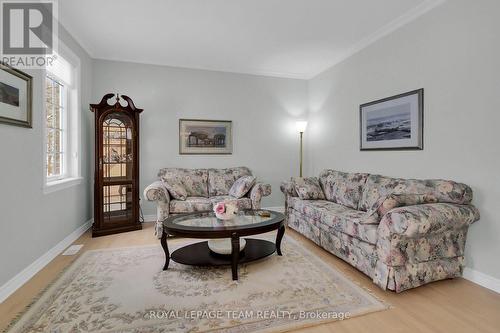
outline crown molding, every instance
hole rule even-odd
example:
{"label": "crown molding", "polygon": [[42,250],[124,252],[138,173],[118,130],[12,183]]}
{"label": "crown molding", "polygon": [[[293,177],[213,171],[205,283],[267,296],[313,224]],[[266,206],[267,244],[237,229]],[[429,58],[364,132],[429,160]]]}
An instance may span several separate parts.
{"label": "crown molding", "polygon": [[420,4],[374,32],[353,45],[353,46],[334,59],[326,68],[307,78],[309,80],[317,76],[352,56],[384,37],[395,31],[433,9],[447,1],[448,0],[426,0]]}
{"label": "crown molding", "polygon": [[153,62],[133,60],[126,58],[104,57],[98,56],[93,58],[94,60],[98,60],[129,63],[134,64],[149,65],[153,66],[168,67],[175,69],[187,70],[204,71],[215,72],[227,74],[242,75],[247,75],[267,77],[291,79],[306,80],[311,76],[306,73],[279,72],[258,70],[245,68],[238,69],[232,68],[219,68],[208,66],[191,66],[183,64]]}
{"label": "crown molding", "polygon": [[[71,29],[65,25],[63,25],[61,21],[58,19],[56,19],[57,24],[64,29],[69,36],[78,44],[83,51],[85,51],[90,58],[93,59],[95,54],[93,49],[88,45],[81,40],[77,35],[73,33],[72,29]],[[61,40],[61,34],[59,33],[60,34],[56,37],[60,40]]]}
{"label": "crown molding", "polygon": [[306,73],[283,72],[260,70],[249,68],[220,68],[209,66],[194,66],[176,63],[164,63],[143,61],[124,58],[107,57],[99,56],[90,46],[85,43],[73,33],[72,29],[58,22],[80,46],[93,59],[111,61],[132,63],[192,70],[200,70],[225,73],[259,76],[280,78],[306,80],[310,80],[352,56],[375,42],[400,28],[447,1],[448,0],[425,0],[424,2],[405,13],[356,43],[338,56],[331,62],[321,70],[311,74]]}

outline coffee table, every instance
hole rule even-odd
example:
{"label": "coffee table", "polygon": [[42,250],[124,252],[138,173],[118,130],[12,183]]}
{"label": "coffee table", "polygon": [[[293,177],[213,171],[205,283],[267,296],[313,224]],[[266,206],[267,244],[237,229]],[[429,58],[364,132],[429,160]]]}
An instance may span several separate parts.
{"label": "coffee table", "polygon": [[[250,210],[241,212],[231,220],[223,221],[216,218],[214,212],[201,212],[177,215],[167,218],[163,223],[163,229],[161,243],[165,253],[165,264],[163,270],[168,270],[170,259],[181,264],[200,266],[210,266],[231,265],[233,281],[238,279],[238,264],[254,261],[269,256],[276,251],[278,255],[282,255],[280,244],[285,232],[284,215],[277,212],[265,210]],[[182,247],[170,254],[167,242],[167,235],[182,236],[180,237],[209,239],[226,238],[231,238],[231,255],[222,255],[211,251],[207,241],[200,242]],[[277,229],[276,243],[260,239],[246,238],[246,245],[240,253],[240,237],[265,233]],[[260,216],[266,213],[270,216]]]}

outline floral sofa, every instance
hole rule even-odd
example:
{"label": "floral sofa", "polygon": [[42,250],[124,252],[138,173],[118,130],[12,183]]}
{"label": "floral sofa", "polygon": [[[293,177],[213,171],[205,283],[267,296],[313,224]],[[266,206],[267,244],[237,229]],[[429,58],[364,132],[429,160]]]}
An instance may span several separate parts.
{"label": "floral sofa", "polygon": [[447,180],[427,180],[401,179],[363,173],[348,173],[325,169],[318,177],[294,178],[290,181],[282,183],[281,190],[286,195],[286,220],[288,225],[328,251],[339,257],[367,275],[382,288],[399,292],[434,281],[461,276],[464,266],[464,253],[466,237],[469,225],[479,219],[479,212],[472,204],[472,190],[467,185]]}
{"label": "floral sofa", "polygon": [[[165,220],[169,215],[183,213],[212,210],[214,204],[227,199],[235,200],[239,209],[260,209],[262,196],[267,196],[271,194],[271,185],[257,182],[251,183],[251,186],[245,194],[239,198],[229,195],[230,191],[237,180],[245,176],[252,176],[251,171],[246,167],[234,167],[236,168],[218,169],[200,169],[166,168],[161,169],[158,174],[159,180],[148,186],[144,191],[144,196],[147,200],[156,202],[157,206],[157,227],[161,228],[161,222]],[[171,198],[174,185],[181,186],[187,195],[183,200]],[[243,193],[240,189],[235,189]]]}

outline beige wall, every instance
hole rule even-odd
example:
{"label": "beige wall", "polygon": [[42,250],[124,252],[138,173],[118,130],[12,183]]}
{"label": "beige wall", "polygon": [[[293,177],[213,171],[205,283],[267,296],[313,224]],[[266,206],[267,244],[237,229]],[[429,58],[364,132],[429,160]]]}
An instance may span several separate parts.
{"label": "beige wall", "polygon": [[91,218],[90,191],[91,179],[87,163],[89,159],[90,115],[88,108],[90,98],[91,60],[87,53],[77,44],[64,28],[59,27],[59,36],[65,45],[81,59],[81,138],[82,146],[80,154],[82,163],[81,172],[84,179],[80,185],[46,194],[42,191],[44,167],[43,126],[44,121],[42,81],[44,78],[42,70],[25,71],[33,76],[33,128],[31,129],[0,124],[0,270],[0,287],[6,282],[42,255]]}
{"label": "beige wall", "polygon": [[[307,81],[199,70],[187,69],[102,60],[93,60],[93,88],[92,93],[94,101],[99,101],[105,93],[111,92],[125,94],[133,99],[137,107],[144,108],[141,118],[140,163],[140,191],[157,179],[158,170],[163,167],[180,167],[195,168],[248,166],[260,181],[269,182],[272,186],[272,195],[263,199],[263,206],[284,206],[284,199],[279,189],[280,181],[298,173],[298,135],[295,131],[295,119],[303,117],[307,107]],[[233,155],[179,155],[178,122],[180,118],[233,120]],[[154,205],[144,201],[142,205],[145,215],[155,214]]]}
{"label": "beige wall", "polygon": [[[449,0],[442,5],[309,81],[294,80],[98,60],[91,60],[85,51],[61,28],[62,41],[82,59],[82,102],[81,111],[82,133],[82,174],[85,180],[81,185],[49,194],[43,194],[42,109],[41,73],[34,70],[34,129],[0,125],[0,149],[2,156],[0,167],[0,286],[30,264],[90,218],[92,197],[93,123],[88,107],[89,102],[98,102],[104,93],[115,92],[131,95],[137,106],[145,109],[141,119],[141,189],[154,180],[158,169],[165,166],[188,167],[219,167],[245,165],[250,167],[259,178],[272,184],[274,193],[263,201],[264,206],[282,206],[283,200],[279,187],[280,181],[298,173],[298,136],[293,125],[296,119],[303,118],[309,100],[310,123],[305,134],[307,174],[317,175],[322,168],[378,173],[397,177],[446,178],[468,183],[475,192],[474,202],[481,211],[482,219],[471,228],[467,245],[467,266],[500,279],[500,219],[497,207],[500,200],[500,145],[497,132],[500,122],[500,22],[498,18],[500,2],[495,0]],[[422,87],[425,88],[425,151],[359,152],[359,104]],[[209,118],[234,120],[234,154],[227,156],[179,156],[178,151],[178,118]],[[154,214],[154,206],[144,202],[145,214]]]}
{"label": "beige wall", "polygon": [[[470,1],[466,0],[454,0],[447,2],[309,81],[310,123],[308,134],[309,174],[317,175],[324,167],[350,171],[361,171],[399,177],[446,178],[470,184],[474,191],[474,203],[481,212],[481,220],[470,228],[466,253],[468,267],[500,279],[500,216],[498,208],[500,201],[500,143],[499,138],[500,114],[500,19],[500,2],[495,0]],[[359,151],[359,108],[360,104],[422,87],[425,89],[424,131],[425,149],[421,151]]]}

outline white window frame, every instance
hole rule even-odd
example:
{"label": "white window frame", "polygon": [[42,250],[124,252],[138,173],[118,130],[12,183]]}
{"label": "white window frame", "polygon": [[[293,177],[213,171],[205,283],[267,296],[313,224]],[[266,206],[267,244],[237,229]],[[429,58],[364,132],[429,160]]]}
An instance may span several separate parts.
{"label": "white window frame", "polygon": [[[45,70],[43,74],[42,92],[43,104],[43,162],[43,192],[46,194],[81,184],[82,183],[80,154],[81,150],[81,128],[80,124],[81,88],[81,65],[79,57],[74,54],[69,48],[59,41],[58,47],[59,55],[71,65],[72,69],[72,82],[68,83],[56,75]],[[46,114],[47,114],[45,97],[46,89],[46,75],[58,81],[64,85],[63,105],[66,107],[62,116],[63,132],[63,160],[62,164],[63,170],[60,176],[47,177],[47,137]]]}
{"label": "white window frame", "polygon": [[[67,83],[63,81],[59,78],[51,73],[47,72],[45,76],[61,85],[63,87],[61,96],[62,100],[61,123],[61,127],[62,131],[61,136],[62,145],[61,146],[62,157],[61,174],[52,176],[47,176],[47,173],[45,171],[46,179],[47,183],[50,184],[54,182],[60,181],[68,177],[68,167],[69,163],[68,148],[69,141],[68,137],[69,131],[68,112],[72,112],[69,109],[68,91],[70,88]],[[47,127],[45,123],[45,139],[46,141]],[[45,153],[47,153],[47,148],[45,145]],[[46,91],[44,88],[44,95]],[[45,163],[45,169],[47,166]],[[47,111],[45,109],[45,114]]]}

